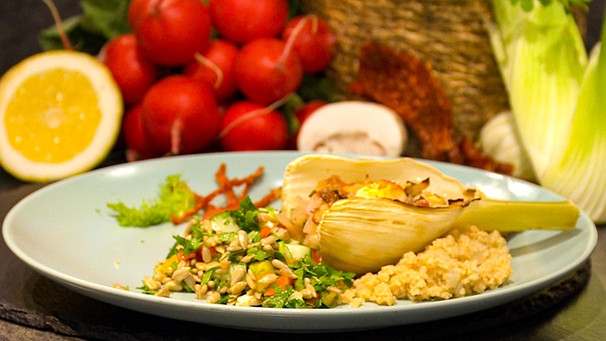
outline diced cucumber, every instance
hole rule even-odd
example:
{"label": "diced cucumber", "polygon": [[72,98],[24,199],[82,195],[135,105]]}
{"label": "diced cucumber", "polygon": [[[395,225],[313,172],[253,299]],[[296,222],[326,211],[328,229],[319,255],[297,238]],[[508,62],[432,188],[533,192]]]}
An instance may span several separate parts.
{"label": "diced cucumber", "polygon": [[293,244],[287,243],[285,246],[283,253],[287,264],[291,265],[299,262],[304,259],[307,255],[311,255],[311,248],[304,245],[298,244]]}
{"label": "diced cucumber", "polygon": [[219,232],[236,232],[240,230],[240,228],[235,222],[229,211],[223,211],[225,212],[218,213],[214,215],[210,218],[211,225],[213,230]]}

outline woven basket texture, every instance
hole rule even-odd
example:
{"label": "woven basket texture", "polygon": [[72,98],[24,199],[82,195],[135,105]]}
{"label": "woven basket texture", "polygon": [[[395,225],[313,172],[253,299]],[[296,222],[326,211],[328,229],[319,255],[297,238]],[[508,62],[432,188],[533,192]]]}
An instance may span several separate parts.
{"label": "woven basket texture", "polygon": [[337,53],[327,72],[327,76],[334,84],[343,99],[354,99],[348,90],[357,73],[359,53],[359,48],[364,41],[371,39],[399,50],[413,53],[420,59],[429,63],[434,70],[438,79],[448,95],[452,105],[455,137],[470,135],[475,139],[481,127],[487,120],[496,114],[509,108],[507,96],[485,27],[485,20],[491,18],[491,10],[488,1],[484,0],[381,0],[373,1],[351,0],[302,0],[303,11],[316,14],[324,19],[338,36]]}

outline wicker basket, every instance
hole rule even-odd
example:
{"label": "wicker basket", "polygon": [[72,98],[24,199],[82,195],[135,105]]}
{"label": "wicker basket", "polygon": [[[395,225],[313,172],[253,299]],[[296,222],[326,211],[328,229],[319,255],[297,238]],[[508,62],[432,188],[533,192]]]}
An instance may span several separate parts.
{"label": "wicker basket", "polygon": [[359,48],[362,43],[369,38],[396,49],[415,53],[417,57],[431,64],[451,101],[454,119],[455,137],[470,135],[475,138],[480,128],[489,118],[502,111],[508,109],[508,99],[491,47],[488,35],[483,22],[492,14],[487,0],[382,0],[374,1],[352,0],[302,0],[303,11],[316,14],[325,19],[339,36],[338,52],[327,72],[328,78],[332,80],[343,99],[351,99],[348,89],[357,74]]}

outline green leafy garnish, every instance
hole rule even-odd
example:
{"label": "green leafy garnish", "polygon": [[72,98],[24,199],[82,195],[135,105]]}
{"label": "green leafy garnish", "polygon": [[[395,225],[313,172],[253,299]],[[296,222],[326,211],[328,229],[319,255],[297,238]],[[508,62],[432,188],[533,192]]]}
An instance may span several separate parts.
{"label": "green leafy garnish", "polygon": [[214,274],[215,271],[221,267],[216,266],[205,271],[203,276],[201,279],[201,284],[203,285],[209,282]]}
{"label": "green leafy garnish", "polygon": [[260,211],[254,204],[250,197],[246,196],[240,203],[240,208],[237,210],[230,210],[226,211],[228,215],[232,218],[235,224],[241,229],[248,232],[253,231],[258,231],[260,228],[259,224],[257,220],[257,216]]}
{"label": "green leafy garnish", "polygon": [[[188,254],[199,249],[202,244],[202,241],[198,239],[188,239],[178,235],[173,236],[173,237],[176,241],[175,245],[179,245],[183,246],[183,254]],[[171,253],[169,256],[172,255]]]}
{"label": "green leafy garnish", "polygon": [[146,227],[171,221],[172,216],[181,217],[190,209],[196,206],[196,195],[187,185],[185,181],[182,181],[180,175],[171,175],[166,178],[165,183],[160,185],[160,190],[159,197],[149,202],[145,201],[138,207],[129,207],[122,202],[112,203],[108,203],[107,207],[115,211],[116,213],[115,217],[121,226],[142,227]]}
{"label": "green leafy garnish", "polygon": [[257,248],[252,248],[247,251],[247,255],[249,255],[253,256],[253,260],[256,261],[261,261],[272,258],[271,257],[271,255],[265,251],[263,251],[261,247],[255,247]]}
{"label": "green leafy garnish", "polygon": [[276,308],[297,308],[301,309],[308,308],[307,303],[301,298],[296,295],[294,295],[295,291],[291,286],[287,286],[285,290],[282,289],[276,285],[274,285],[275,292],[274,296],[267,299],[263,302],[263,307]]}
{"label": "green leafy garnish", "polygon": [[[289,266],[297,276],[294,284],[294,288],[289,285],[284,290],[274,284],[275,295],[264,300],[262,305],[265,307],[280,308],[328,308],[336,306],[338,295],[332,291],[328,290],[329,287],[335,287],[341,289],[350,288],[353,284],[354,273],[348,273],[340,271],[322,264],[318,264],[313,261],[310,256],[307,256],[297,264]],[[311,284],[318,295],[317,299],[305,301],[298,292],[305,289],[305,278],[309,279]]]}
{"label": "green leafy garnish", "polygon": [[[93,54],[97,54],[105,42],[121,34],[131,32],[127,17],[128,7],[131,0],[82,0],[80,3],[83,13],[63,20],[64,29],[74,49],[80,51]],[[55,50],[64,48],[61,38],[56,26],[52,26],[39,33],[39,43],[43,50]]]}
{"label": "green leafy garnish", "polygon": [[310,256],[306,256],[299,264],[291,267],[297,276],[295,283],[295,289],[300,291],[305,287],[304,282],[304,278],[309,278],[313,287],[320,296],[320,299],[314,301],[312,304],[314,308],[325,308],[334,306],[337,303],[333,300],[337,297],[330,291],[326,289],[329,287],[335,287],[343,289],[351,287],[353,284],[354,273],[349,273],[334,269],[323,264],[318,264],[313,261]]}
{"label": "green leafy garnish", "polygon": [[224,232],[219,235],[219,240],[223,243],[229,244],[230,243],[237,237],[237,233],[235,232]]}

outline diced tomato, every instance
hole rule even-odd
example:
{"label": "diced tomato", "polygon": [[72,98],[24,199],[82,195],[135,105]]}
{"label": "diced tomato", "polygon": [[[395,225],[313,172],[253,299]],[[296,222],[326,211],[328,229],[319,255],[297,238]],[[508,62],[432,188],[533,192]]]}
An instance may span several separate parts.
{"label": "diced tomato", "polygon": [[264,238],[270,235],[272,231],[272,229],[271,228],[267,226],[263,226],[259,231],[262,238]]}
{"label": "diced tomato", "polygon": [[196,257],[196,253],[197,252],[193,251],[187,254],[184,254],[182,250],[180,251],[178,251],[177,256],[178,261],[187,261],[192,259]]}
{"label": "diced tomato", "polygon": [[317,264],[320,264],[322,261],[320,252],[316,249],[312,249],[311,252],[311,257],[313,261]]}
{"label": "diced tomato", "polygon": [[275,296],[275,288],[272,286],[273,287],[269,287],[264,291],[263,295],[266,296],[271,296],[271,297]]}
{"label": "diced tomato", "polygon": [[275,294],[275,286],[276,286],[283,290],[286,290],[287,286],[293,286],[293,281],[289,276],[285,275],[281,275],[272,285],[272,286],[267,288],[264,293],[265,296],[274,296]]}

